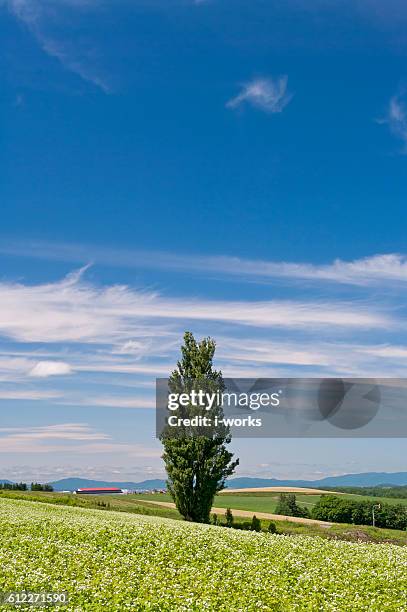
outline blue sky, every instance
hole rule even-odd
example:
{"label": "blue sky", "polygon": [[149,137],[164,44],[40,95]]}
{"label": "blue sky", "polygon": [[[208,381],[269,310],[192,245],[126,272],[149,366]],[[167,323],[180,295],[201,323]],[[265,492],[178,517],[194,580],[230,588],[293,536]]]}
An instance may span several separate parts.
{"label": "blue sky", "polygon": [[[0,477],[45,479],[74,474],[115,479],[161,476],[160,446],[154,439],[154,378],[173,369],[184,329],[218,340],[218,364],[227,376],[404,376],[407,362],[406,292],[407,284],[406,233],[407,73],[406,4],[368,0],[323,3],[318,1],[134,0],[0,0],[2,146],[0,150],[1,182],[0,273]],[[316,477],[334,473],[402,469],[404,441],[235,440],[234,446],[241,459],[240,474],[282,477]]]}

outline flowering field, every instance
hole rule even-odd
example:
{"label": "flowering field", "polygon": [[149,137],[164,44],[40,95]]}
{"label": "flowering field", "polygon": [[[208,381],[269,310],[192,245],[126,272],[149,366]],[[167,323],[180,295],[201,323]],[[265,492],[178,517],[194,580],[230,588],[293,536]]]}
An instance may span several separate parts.
{"label": "flowering field", "polygon": [[2,499],[0,503],[0,591],[68,591],[70,604],[53,610],[85,610],[122,611],[153,610],[158,612],[184,610],[242,611],[259,610],[293,611],[334,610],[339,612],[364,610],[372,612],[407,610],[407,549],[390,545],[358,544],[302,536],[294,537],[237,531],[223,528],[190,524],[164,519]]}

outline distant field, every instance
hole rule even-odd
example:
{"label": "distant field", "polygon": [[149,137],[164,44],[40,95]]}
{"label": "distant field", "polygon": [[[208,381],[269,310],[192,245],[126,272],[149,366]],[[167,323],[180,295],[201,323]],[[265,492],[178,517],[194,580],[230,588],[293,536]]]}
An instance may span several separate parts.
{"label": "distant field", "polygon": [[[216,496],[214,506],[222,508],[227,508],[257,512],[274,513],[278,503],[280,492],[261,490],[252,490],[226,491]],[[407,508],[407,499],[362,496],[360,495],[340,493],[341,498],[353,499],[360,501],[369,501],[373,504],[383,503],[390,504],[404,504]],[[298,504],[304,506],[310,510],[318,502],[321,497],[322,492],[317,490],[318,494],[312,493],[313,490],[307,490],[296,489],[295,495]],[[172,501],[171,495],[167,494],[146,493],[134,496],[139,500],[146,502],[151,501]],[[295,492],[291,489],[285,488],[286,492],[290,491]],[[328,492],[329,495],[336,495],[332,492]]]}
{"label": "distant field", "polygon": [[2,591],[66,591],[70,599],[69,605],[52,607],[57,612],[83,611],[87,610],[116,612],[148,610],[158,612],[214,610],[233,612],[267,610],[277,612],[315,610],[350,612],[406,610],[405,569],[407,562],[407,550],[388,544],[372,545],[301,536],[295,537],[248,532],[152,517],[15,500],[0,497],[0,582]]}
{"label": "distant field", "polygon": [[[214,506],[222,508],[230,508],[238,510],[246,510],[256,512],[274,513],[278,502],[278,495],[273,496],[266,494],[257,496],[249,494],[230,494],[226,495],[217,495],[214,502]],[[143,495],[136,495],[135,497],[146,502],[151,501],[172,501],[171,495],[159,494],[145,494]]]}

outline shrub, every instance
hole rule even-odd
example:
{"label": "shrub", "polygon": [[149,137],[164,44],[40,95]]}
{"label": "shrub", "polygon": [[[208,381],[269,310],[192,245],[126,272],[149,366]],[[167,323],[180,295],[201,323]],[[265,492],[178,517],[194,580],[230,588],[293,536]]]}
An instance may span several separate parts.
{"label": "shrub", "polygon": [[227,508],[225,515],[226,519],[226,526],[228,527],[232,527],[233,525],[234,520],[232,512],[230,508]]}
{"label": "shrub", "polygon": [[276,524],[272,521],[271,520],[268,526],[268,529],[267,529],[269,533],[276,533],[277,531]]}
{"label": "shrub", "polygon": [[235,529],[242,530],[251,530],[251,521],[241,521],[243,522],[238,522],[233,524],[233,528]]}
{"label": "shrub", "polygon": [[253,531],[260,532],[261,530],[261,524],[260,520],[255,516],[254,514],[251,523],[251,530]]}

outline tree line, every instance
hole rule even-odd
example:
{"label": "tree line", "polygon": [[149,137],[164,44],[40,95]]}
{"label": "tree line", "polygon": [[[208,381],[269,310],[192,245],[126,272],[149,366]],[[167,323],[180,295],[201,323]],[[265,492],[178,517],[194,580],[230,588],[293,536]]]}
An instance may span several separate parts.
{"label": "tree line", "polygon": [[407,508],[401,504],[377,504],[371,501],[360,501],[343,498],[339,496],[323,495],[311,511],[311,517],[315,519],[340,523],[348,523],[360,525],[373,525],[373,513],[374,511],[375,525],[378,527],[403,530],[407,529]]}
{"label": "tree line", "polygon": [[407,486],[402,485],[398,486],[387,486],[383,486],[367,487],[354,487],[350,486],[346,487],[338,487],[332,488],[328,487],[324,487],[325,490],[329,490],[351,494],[355,494],[359,495],[377,497],[383,497],[405,499],[407,498]]}
{"label": "tree line", "polygon": [[310,512],[306,507],[298,505],[295,494],[290,493],[286,494],[282,493],[279,497],[279,501],[276,508],[275,513],[280,515],[302,517],[310,518],[330,522],[355,524],[358,525],[373,525],[373,511],[375,519],[375,526],[385,528],[403,530],[407,529],[407,508],[401,504],[391,504],[377,503],[370,501],[365,501],[351,500],[343,497],[331,495],[323,495]]}
{"label": "tree line", "polygon": [[54,490],[52,486],[48,484],[32,483],[28,486],[27,483],[19,482],[21,483],[0,483],[0,490],[22,491],[26,491],[30,490],[33,491],[40,491],[51,492]]}

